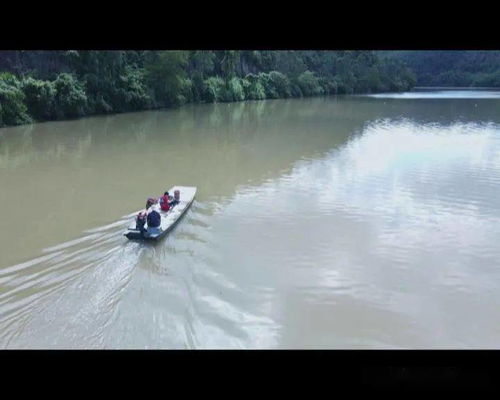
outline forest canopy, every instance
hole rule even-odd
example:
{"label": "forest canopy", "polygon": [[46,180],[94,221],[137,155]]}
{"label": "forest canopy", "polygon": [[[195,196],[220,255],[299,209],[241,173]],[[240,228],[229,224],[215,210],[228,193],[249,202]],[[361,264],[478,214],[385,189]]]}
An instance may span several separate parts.
{"label": "forest canopy", "polygon": [[402,51],[384,52],[389,58],[404,62],[415,74],[417,79],[416,86],[444,86],[467,87],[500,87],[500,51],[457,51],[445,50],[443,51]]}
{"label": "forest canopy", "polygon": [[250,50],[194,51],[73,51],[0,51],[0,126],[14,125],[37,121],[72,118],[95,114],[115,113],[165,107],[172,107],[192,102],[224,102],[338,94],[366,93],[409,90],[416,84],[415,76],[402,60],[392,57],[383,56],[373,51],[254,51]]}

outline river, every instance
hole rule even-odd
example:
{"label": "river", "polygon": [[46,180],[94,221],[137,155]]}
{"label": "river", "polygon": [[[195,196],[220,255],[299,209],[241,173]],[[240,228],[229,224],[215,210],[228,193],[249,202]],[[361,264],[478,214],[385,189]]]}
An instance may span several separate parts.
{"label": "river", "polygon": [[[325,97],[186,106],[177,109],[131,113],[43,123],[0,129],[0,348],[120,348],[344,348],[349,349],[500,348],[500,244],[500,91],[434,91],[395,94]],[[146,199],[176,185],[199,187],[193,206],[169,237],[155,245],[128,241],[122,234],[133,213],[144,205]]]}

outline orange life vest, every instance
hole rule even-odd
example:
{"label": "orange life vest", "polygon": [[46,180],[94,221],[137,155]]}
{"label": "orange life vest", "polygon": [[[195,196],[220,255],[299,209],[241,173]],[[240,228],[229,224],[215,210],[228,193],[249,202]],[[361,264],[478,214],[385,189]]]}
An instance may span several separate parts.
{"label": "orange life vest", "polygon": [[170,208],[168,196],[164,195],[160,198],[160,207],[162,211],[168,211]]}

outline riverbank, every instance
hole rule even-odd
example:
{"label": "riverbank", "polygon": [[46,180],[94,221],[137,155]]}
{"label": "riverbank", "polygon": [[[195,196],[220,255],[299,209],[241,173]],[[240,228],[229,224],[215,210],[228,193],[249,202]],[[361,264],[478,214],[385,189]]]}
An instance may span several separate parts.
{"label": "riverbank", "polygon": [[[68,117],[57,119],[46,119],[36,120],[29,118],[25,121],[26,122],[8,125],[0,125],[0,129],[5,128],[11,128],[19,126],[24,126],[40,124],[41,123],[73,121],[90,117],[95,117],[118,116],[122,114],[146,111],[177,110],[190,105],[228,104],[233,103],[258,102],[264,100],[273,100],[296,99],[318,98],[338,95],[341,96],[350,95],[348,94],[338,94],[323,93],[319,94],[306,96],[264,97],[260,99],[250,99],[226,101],[218,101],[208,102],[204,101],[200,102],[190,102],[168,107],[162,106],[123,111],[112,112],[104,113],[106,112],[87,114],[79,116]],[[396,94],[405,92],[407,91],[381,91],[373,93],[372,92],[364,93],[349,93],[351,94],[364,95],[382,93],[392,93]]]}
{"label": "riverbank", "polygon": [[397,92],[410,90],[415,83],[415,76],[401,63],[380,57],[374,51],[76,51],[18,52],[0,51],[0,127],[55,120],[64,120],[91,115],[110,114],[164,108],[172,108],[189,103],[209,103],[301,97],[335,94]]}

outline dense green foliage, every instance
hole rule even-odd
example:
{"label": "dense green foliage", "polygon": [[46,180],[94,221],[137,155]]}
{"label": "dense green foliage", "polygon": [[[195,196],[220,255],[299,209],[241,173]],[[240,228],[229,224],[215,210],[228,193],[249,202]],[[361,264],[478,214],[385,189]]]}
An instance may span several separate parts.
{"label": "dense green foliage", "polygon": [[146,82],[152,90],[156,105],[161,106],[169,106],[178,105],[183,102],[182,96],[182,92],[185,75],[185,67],[187,63],[188,53],[179,51],[161,51],[157,52],[147,52],[145,63]]}
{"label": "dense green foliage", "polygon": [[24,102],[25,98],[21,83],[14,75],[7,73],[1,73],[0,78],[0,126],[5,125],[16,125],[30,122],[30,119],[27,113],[27,108]]}
{"label": "dense green foliage", "polygon": [[223,51],[0,51],[0,71],[5,71],[0,77],[0,126],[55,119],[71,118],[100,113],[111,113],[181,105],[190,102],[225,102],[350,93],[409,90],[415,83],[415,78],[402,62],[391,58],[382,58],[374,51]]}
{"label": "dense green foliage", "polygon": [[392,59],[404,62],[408,67],[414,71],[417,77],[417,85],[422,86],[460,86],[465,87],[469,86],[482,87],[500,87],[500,51],[399,51],[395,52],[387,52],[387,56]]}
{"label": "dense green foliage", "polygon": [[61,73],[53,83],[55,91],[55,102],[56,114],[59,118],[70,117],[77,117],[85,115],[87,104],[87,97],[82,85],[73,75],[65,73]]}
{"label": "dense green foliage", "polygon": [[38,80],[28,77],[22,82],[22,90],[25,96],[25,103],[31,114],[36,120],[48,120],[52,119],[56,116],[55,99],[56,92],[54,83],[49,81]]}

